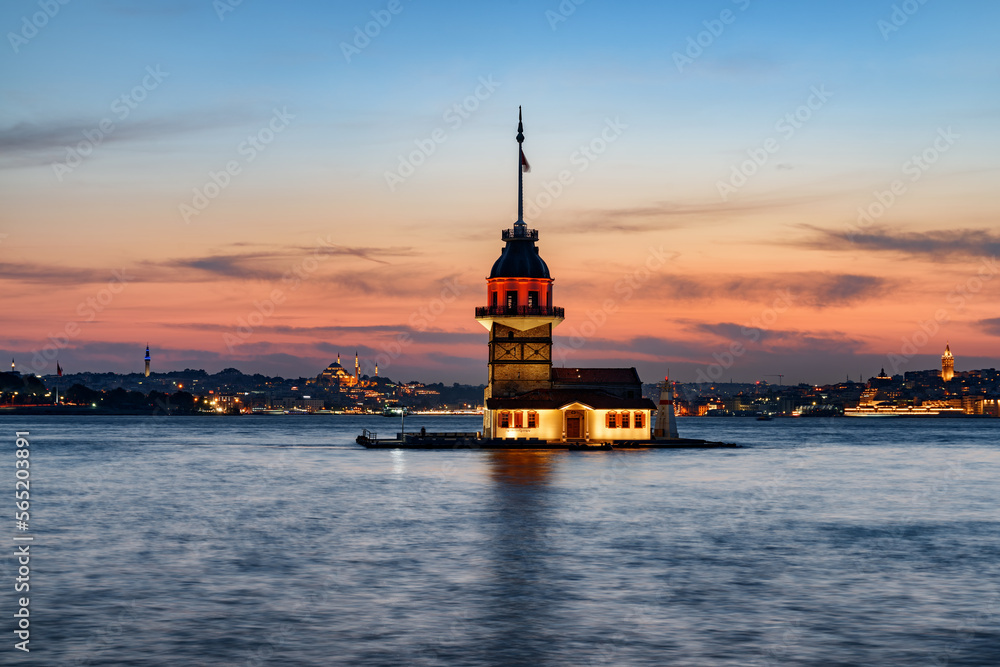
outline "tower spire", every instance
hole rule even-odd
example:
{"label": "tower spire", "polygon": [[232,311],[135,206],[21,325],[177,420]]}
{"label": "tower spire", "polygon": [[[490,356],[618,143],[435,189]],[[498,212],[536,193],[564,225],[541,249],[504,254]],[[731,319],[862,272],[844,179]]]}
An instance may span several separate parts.
{"label": "tower spire", "polygon": [[518,172],[518,223],[523,223],[523,173],[530,171],[530,167],[524,155],[522,147],[524,139],[521,107],[519,105],[519,116],[518,131],[516,138],[519,145]]}

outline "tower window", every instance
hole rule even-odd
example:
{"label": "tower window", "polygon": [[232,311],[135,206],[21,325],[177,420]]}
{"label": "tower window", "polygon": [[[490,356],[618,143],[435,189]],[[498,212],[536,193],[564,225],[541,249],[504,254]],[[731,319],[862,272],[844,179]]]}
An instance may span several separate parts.
{"label": "tower window", "polygon": [[539,303],[539,291],[528,291],[528,301],[527,306],[530,308],[534,308],[538,307]]}
{"label": "tower window", "polygon": [[492,291],[494,292],[491,292],[491,304],[493,308],[497,307],[498,303],[498,294],[496,291]]}
{"label": "tower window", "polygon": [[514,338],[514,334],[513,331],[508,331],[507,335],[508,339],[512,339]]}
{"label": "tower window", "polygon": [[518,293],[515,291],[507,291],[506,294],[506,303],[507,307],[512,309],[518,307]]}

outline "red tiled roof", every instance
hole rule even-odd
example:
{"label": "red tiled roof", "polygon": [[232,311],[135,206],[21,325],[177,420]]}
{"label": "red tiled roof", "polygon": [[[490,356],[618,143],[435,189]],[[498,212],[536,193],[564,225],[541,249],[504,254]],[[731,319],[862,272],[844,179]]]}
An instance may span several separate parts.
{"label": "red tiled roof", "polygon": [[647,398],[624,398],[598,391],[589,391],[574,389],[554,389],[552,390],[536,390],[512,397],[494,397],[487,400],[487,408],[492,410],[501,409],[558,409],[575,402],[583,404],[595,409],[642,409],[655,410],[656,406]]}
{"label": "red tiled roof", "polygon": [[552,367],[552,382],[565,383],[596,384],[642,384],[635,368],[564,368]]}

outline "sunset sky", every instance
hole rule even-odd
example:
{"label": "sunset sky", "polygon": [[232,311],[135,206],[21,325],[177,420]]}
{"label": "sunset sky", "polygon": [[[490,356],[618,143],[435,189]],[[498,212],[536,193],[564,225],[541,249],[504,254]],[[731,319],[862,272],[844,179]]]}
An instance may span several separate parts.
{"label": "sunset sky", "polygon": [[151,345],[154,371],[227,368],[291,377],[316,375],[341,352],[396,380],[486,383],[486,335],[472,311],[486,302],[485,277],[501,249],[500,231],[516,220],[517,109],[524,107],[526,216],[555,281],[555,303],[566,308],[555,364],[569,366],[636,366],[645,381],[723,379],[821,383],[936,367],[948,341],[960,370],[999,366],[1000,116],[1000,4],[993,0],[804,2],[749,0],[702,2],[513,1],[279,2],[212,0],[11,0],[0,7],[5,43],[0,50],[0,279],[3,293],[0,351],[24,372],[53,373],[56,359],[66,371],[141,371],[144,347]]}

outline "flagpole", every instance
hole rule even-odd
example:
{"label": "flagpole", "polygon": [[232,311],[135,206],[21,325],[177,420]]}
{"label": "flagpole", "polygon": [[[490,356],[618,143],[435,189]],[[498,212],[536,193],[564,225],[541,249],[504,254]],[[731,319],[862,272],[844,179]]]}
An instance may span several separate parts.
{"label": "flagpole", "polygon": [[519,153],[517,162],[518,168],[518,222],[523,222],[523,151],[521,145],[524,140],[521,108],[519,105],[519,114],[518,133],[516,137],[519,147]]}

